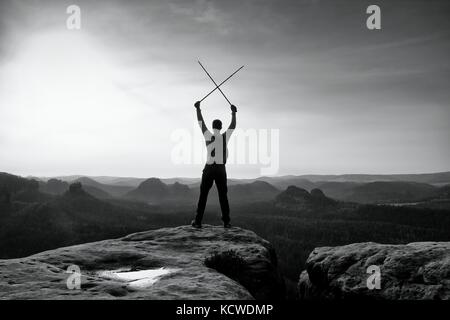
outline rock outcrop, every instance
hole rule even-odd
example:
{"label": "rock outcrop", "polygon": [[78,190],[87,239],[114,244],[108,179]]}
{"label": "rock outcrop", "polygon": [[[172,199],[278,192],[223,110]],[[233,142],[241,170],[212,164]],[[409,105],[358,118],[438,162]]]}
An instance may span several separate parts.
{"label": "rock outcrop", "polygon": [[[337,247],[326,247],[316,248],[309,256],[306,263],[306,270],[301,273],[299,283],[299,294],[301,299],[376,299],[397,300],[450,299],[450,242],[419,242],[403,245],[386,245],[374,243],[358,243]],[[380,275],[380,288],[369,289],[367,283],[369,277],[369,283],[374,284],[374,275],[369,273],[367,269],[373,265],[379,267]]]}
{"label": "rock outcrop", "polygon": [[[250,231],[235,227],[228,229],[206,225],[201,229],[195,229],[189,226],[183,226],[136,233],[122,238],[102,241],[61,248],[18,259],[0,260],[0,299],[186,299],[262,299],[283,298],[284,286],[277,269],[277,263],[274,251],[269,243]],[[239,271],[228,276],[204,265],[206,260],[215,261],[215,256],[225,259],[229,257],[238,258],[240,262]],[[81,289],[69,290],[67,286],[68,278],[78,274],[67,273],[68,268],[73,271],[73,265],[81,270]],[[153,273],[153,279],[145,279],[146,272]]]}
{"label": "rock outcrop", "polygon": [[294,210],[314,209],[334,206],[338,203],[334,200],[325,196],[323,192],[319,189],[314,189],[309,192],[307,190],[293,186],[289,186],[286,190],[279,194],[275,199],[275,205],[282,208]]}
{"label": "rock outcrop", "polygon": [[157,178],[150,178],[140,183],[138,187],[128,192],[125,196],[127,198],[156,204],[157,203],[167,202],[188,203],[192,202],[193,196],[193,191],[186,185],[176,182],[173,184],[166,184]]}

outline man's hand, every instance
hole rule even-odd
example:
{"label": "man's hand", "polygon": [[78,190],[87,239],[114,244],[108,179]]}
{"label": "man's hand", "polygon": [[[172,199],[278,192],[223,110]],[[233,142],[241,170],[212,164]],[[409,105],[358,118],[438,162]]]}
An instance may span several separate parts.
{"label": "man's hand", "polygon": [[200,101],[198,101],[194,103],[194,107],[197,109],[201,108],[200,107]]}
{"label": "man's hand", "polygon": [[237,112],[237,109],[235,105],[231,105],[231,109],[233,113]]}

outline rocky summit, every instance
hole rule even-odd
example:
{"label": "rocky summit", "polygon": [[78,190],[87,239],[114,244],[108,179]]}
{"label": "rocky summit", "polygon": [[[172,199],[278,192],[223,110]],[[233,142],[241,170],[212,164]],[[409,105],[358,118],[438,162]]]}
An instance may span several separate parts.
{"label": "rocky summit", "polygon": [[301,273],[299,283],[299,293],[301,299],[365,299],[406,300],[450,299],[450,242],[419,242],[402,245],[387,245],[368,242],[370,243],[358,243],[337,247],[325,247],[317,248],[309,255],[306,265],[306,270]]}
{"label": "rocky summit", "polygon": [[0,260],[0,299],[267,299],[282,298],[284,294],[284,285],[277,269],[277,260],[270,243],[250,231],[235,227],[228,229],[207,225],[200,229],[195,229],[189,226],[166,228],[132,234],[122,238],[89,243],[47,251],[24,258]]}
{"label": "rocky summit", "polygon": [[316,209],[321,208],[333,207],[337,205],[337,201],[327,197],[325,195],[320,189],[314,189],[309,192],[307,190],[293,186],[289,186],[286,190],[280,193],[275,199],[275,205],[282,208],[294,210]]}

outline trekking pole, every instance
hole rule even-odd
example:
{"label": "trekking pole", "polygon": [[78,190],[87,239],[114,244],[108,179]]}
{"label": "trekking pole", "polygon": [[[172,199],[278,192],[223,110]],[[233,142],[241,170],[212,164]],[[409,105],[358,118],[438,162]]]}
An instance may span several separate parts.
{"label": "trekking pole", "polygon": [[232,105],[228,98],[226,96],[223,92],[218,86],[217,84],[212,77],[208,72],[205,67],[201,64],[201,63],[198,59],[198,62],[202,68],[214,84],[224,97],[230,105],[230,106]]}
{"label": "trekking pole", "polygon": [[205,99],[217,89],[219,89],[219,90],[231,106],[231,102],[228,99],[224,94],[220,88],[220,86],[226,82],[227,81],[244,67],[245,66],[242,66],[239,68],[224,80],[218,85],[217,84],[212,78],[200,62],[199,60],[198,62],[203,69],[216,86],[213,90],[210,91],[207,95],[203,97],[200,101],[201,102]]}

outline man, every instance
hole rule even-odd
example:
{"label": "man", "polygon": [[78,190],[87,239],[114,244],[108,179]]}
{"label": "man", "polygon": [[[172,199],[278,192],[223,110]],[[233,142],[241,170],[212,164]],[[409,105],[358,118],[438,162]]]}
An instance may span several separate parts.
{"label": "man", "polygon": [[230,125],[224,133],[220,133],[222,126],[222,122],[217,119],[212,122],[213,134],[208,130],[203,119],[200,107],[200,102],[196,102],[194,105],[196,109],[198,122],[206,141],[207,151],[207,162],[203,170],[200,189],[200,193],[195,220],[192,221],[192,226],[196,228],[201,228],[201,224],[206,204],[209,191],[215,181],[218,192],[220,205],[222,213],[222,219],[225,228],[230,228],[229,204],[227,196],[227,178],[225,166],[228,154],[227,144],[232,133],[236,127],[236,116],[237,108],[231,104],[232,120]]}

